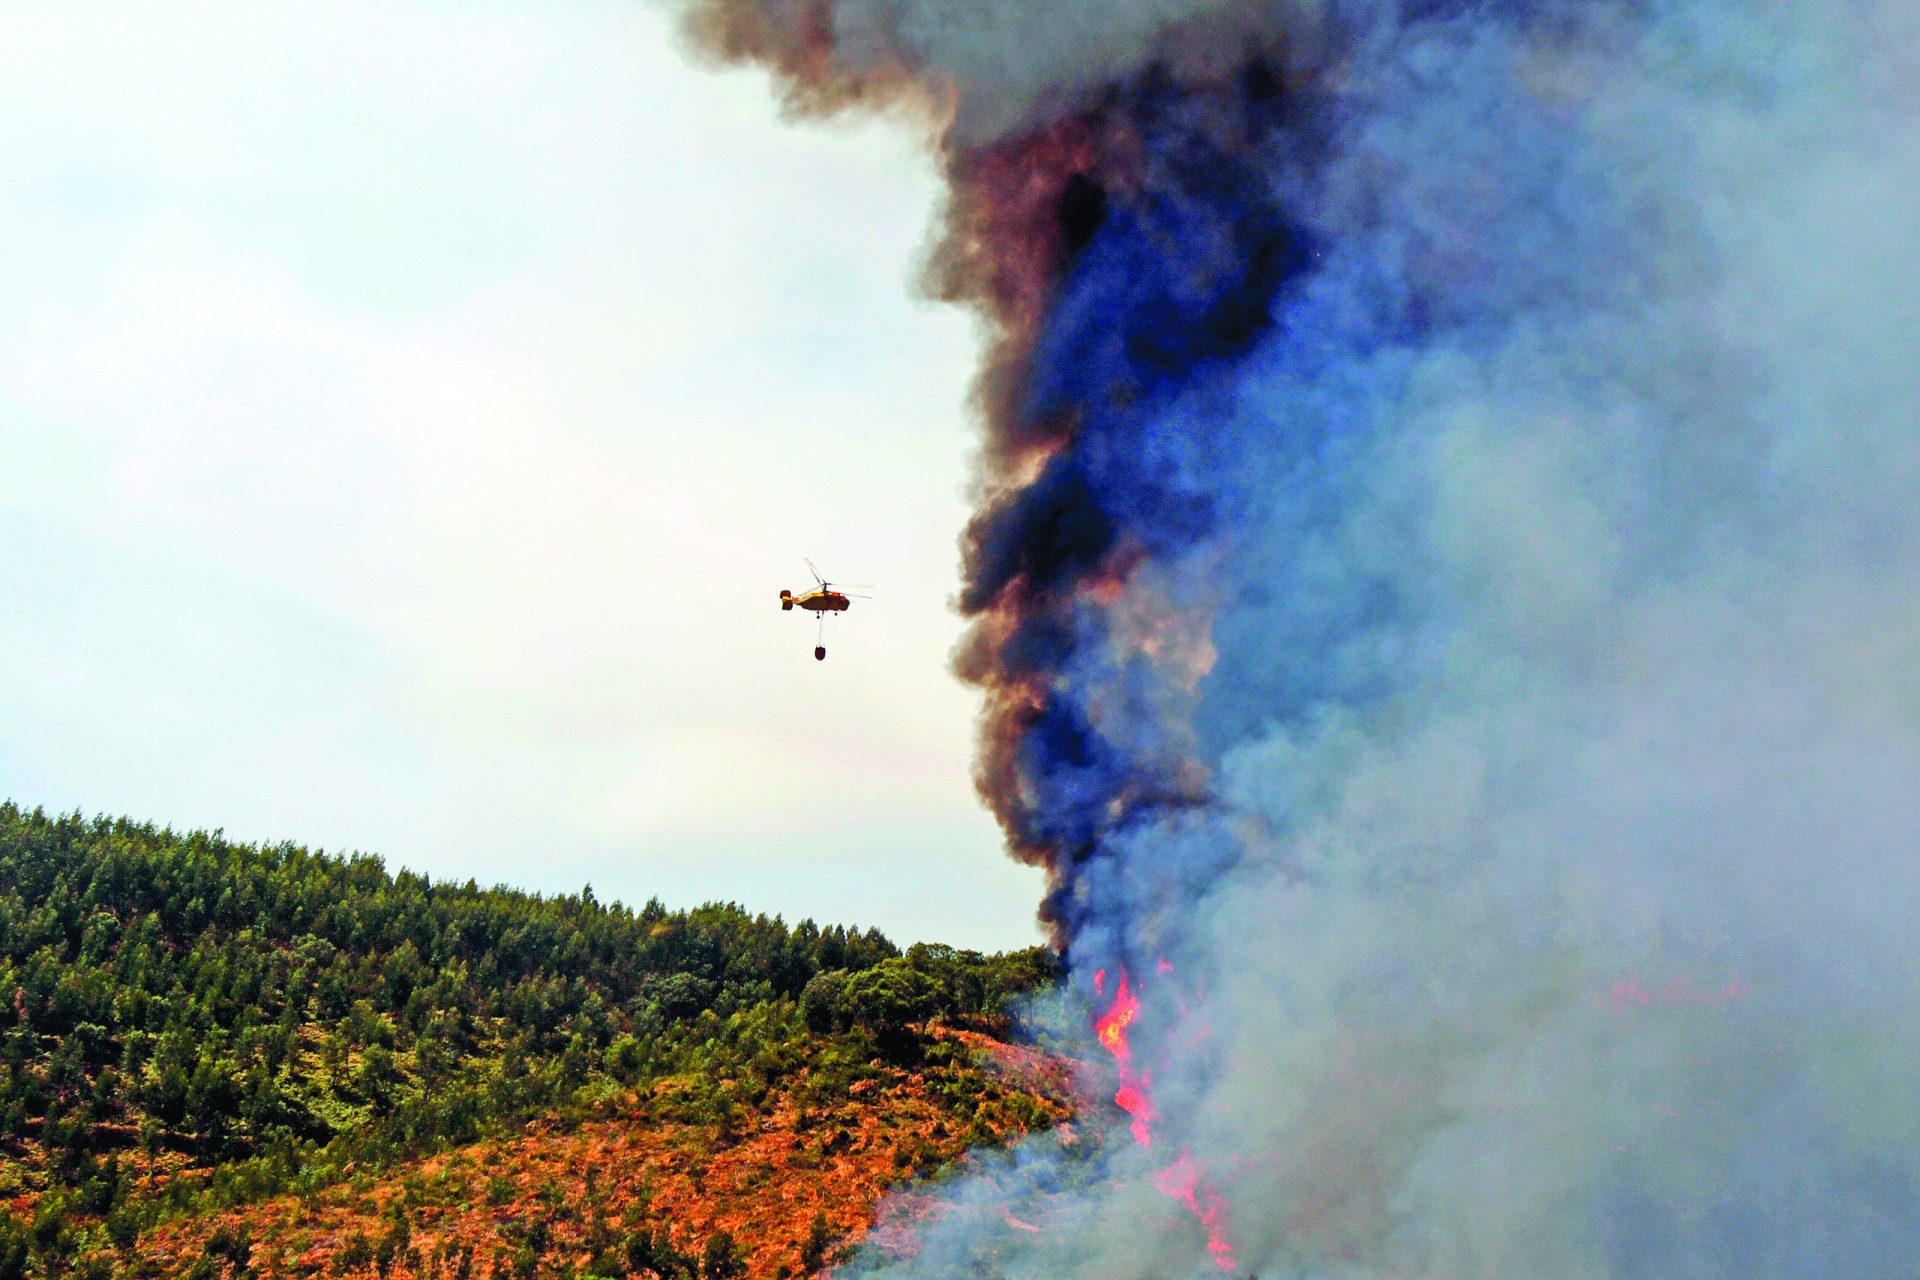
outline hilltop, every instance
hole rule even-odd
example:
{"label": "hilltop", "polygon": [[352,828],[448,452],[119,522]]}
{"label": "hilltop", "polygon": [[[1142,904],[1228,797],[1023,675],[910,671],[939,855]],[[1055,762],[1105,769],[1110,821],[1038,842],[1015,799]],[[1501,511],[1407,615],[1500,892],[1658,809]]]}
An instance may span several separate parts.
{"label": "hilltop", "polygon": [[115,819],[50,816],[0,803],[0,1205],[0,1280],[39,1275],[694,1276],[799,1275],[822,1267],[864,1231],[885,1188],[1066,1117],[1073,1102],[1062,1069],[998,1045],[1009,1003],[1057,976],[1041,948],[992,956],[921,943],[903,951],[877,931],[782,921],[721,903],[684,911],[435,882],[363,855],[341,858],[287,844],[261,847]]}

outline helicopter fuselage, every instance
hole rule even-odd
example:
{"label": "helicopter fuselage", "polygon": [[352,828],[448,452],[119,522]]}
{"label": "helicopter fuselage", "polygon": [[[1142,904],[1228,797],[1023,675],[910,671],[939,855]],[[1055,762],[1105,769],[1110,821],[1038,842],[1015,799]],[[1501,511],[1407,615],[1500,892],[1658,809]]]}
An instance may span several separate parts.
{"label": "helicopter fuselage", "polygon": [[846,595],[836,591],[813,591],[796,597],[786,590],[781,593],[782,606],[789,609],[795,606],[814,612],[845,611],[851,607],[851,601]]}

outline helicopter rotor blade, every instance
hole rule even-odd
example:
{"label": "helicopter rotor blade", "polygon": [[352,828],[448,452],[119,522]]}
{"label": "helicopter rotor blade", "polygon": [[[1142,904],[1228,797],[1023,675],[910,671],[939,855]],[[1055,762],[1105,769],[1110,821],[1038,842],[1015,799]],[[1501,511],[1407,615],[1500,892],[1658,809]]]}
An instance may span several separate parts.
{"label": "helicopter rotor blade", "polygon": [[803,561],[816,581],[824,589],[827,585],[825,580],[821,576],[816,567],[810,558],[803,557]]}

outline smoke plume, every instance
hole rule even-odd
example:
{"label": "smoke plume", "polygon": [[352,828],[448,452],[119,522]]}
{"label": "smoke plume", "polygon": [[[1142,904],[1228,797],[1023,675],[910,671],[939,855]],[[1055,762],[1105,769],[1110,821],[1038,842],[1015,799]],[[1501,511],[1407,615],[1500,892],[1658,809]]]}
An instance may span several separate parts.
{"label": "smoke plume", "polygon": [[1920,13],[1906,0],[968,0],[683,0],[687,30],[709,55],[766,64],[791,111],[886,110],[923,123],[949,182],[924,284],[981,316],[988,340],[974,392],[985,435],[959,605],[974,621],[956,664],[985,693],[978,778],[1017,855],[1049,870],[1043,916],[1073,965],[1076,1017],[1116,1104],[1105,1133],[1037,1140],[950,1185],[914,1256],[857,1264],[915,1275],[1379,1277],[1880,1277],[1913,1273],[1920,1231],[1920,430]]}

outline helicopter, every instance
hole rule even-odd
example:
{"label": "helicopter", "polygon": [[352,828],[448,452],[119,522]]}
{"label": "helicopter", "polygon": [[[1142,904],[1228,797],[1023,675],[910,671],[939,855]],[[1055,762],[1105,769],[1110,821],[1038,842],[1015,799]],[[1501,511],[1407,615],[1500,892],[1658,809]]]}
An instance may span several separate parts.
{"label": "helicopter", "polygon": [[802,557],[818,585],[817,589],[797,596],[783,588],[780,593],[782,611],[792,611],[796,606],[819,614],[819,627],[814,654],[816,660],[824,660],[826,653],[824,642],[824,627],[827,614],[848,611],[853,599],[870,599],[870,596],[851,594],[844,590],[838,590],[821,576],[812,560]]}

